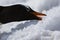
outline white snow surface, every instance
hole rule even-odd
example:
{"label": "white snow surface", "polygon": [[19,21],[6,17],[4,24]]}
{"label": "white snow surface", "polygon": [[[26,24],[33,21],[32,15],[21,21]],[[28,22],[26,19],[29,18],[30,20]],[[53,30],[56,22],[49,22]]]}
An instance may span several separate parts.
{"label": "white snow surface", "polygon": [[7,0],[3,1],[5,0],[0,0],[0,5],[6,6],[7,5],[19,3],[21,2],[21,4],[24,4],[25,6],[25,4],[30,6],[30,7],[36,11],[45,13],[47,16],[43,17],[43,20],[42,21],[34,20],[23,21],[17,22],[12,22],[5,24],[0,25],[0,40],[60,40],[60,2],[59,4],[60,0],[37,0],[39,1],[35,0],[24,0],[26,1],[22,0],[17,1],[15,0]]}

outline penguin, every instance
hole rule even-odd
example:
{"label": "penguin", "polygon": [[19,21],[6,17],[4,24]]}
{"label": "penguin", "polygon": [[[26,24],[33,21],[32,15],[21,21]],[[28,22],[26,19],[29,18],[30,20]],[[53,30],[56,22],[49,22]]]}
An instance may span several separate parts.
{"label": "penguin", "polygon": [[20,21],[31,20],[42,20],[42,18],[38,16],[46,16],[46,14],[40,13],[37,12],[32,9],[28,6],[26,7],[25,5],[19,4],[13,4],[15,5],[5,6],[0,6],[0,22],[3,24],[16,21]]}

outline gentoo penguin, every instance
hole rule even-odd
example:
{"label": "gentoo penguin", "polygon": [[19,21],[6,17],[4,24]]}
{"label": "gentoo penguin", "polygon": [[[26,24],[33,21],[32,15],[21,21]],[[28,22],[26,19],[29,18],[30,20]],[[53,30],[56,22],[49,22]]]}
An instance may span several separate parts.
{"label": "gentoo penguin", "polygon": [[0,22],[4,24],[7,23],[15,21],[19,21],[30,20],[42,20],[42,18],[37,16],[47,16],[44,14],[36,12],[29,7],[24,6],[26,5],[18,4],[14,4],[16,5],[4,6],[0,6]]}

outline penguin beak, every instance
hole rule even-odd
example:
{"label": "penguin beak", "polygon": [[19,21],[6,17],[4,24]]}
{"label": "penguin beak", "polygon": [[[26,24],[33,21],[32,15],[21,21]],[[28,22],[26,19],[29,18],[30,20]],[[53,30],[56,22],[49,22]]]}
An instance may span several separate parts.
{"label": "penguin beak", "polygon": [[48,16],[46,14],[40,13],[33,11],[35,12],[32,12],[34,15],[38,17],[38,20],[42,20],[43,15],[44,16]]}

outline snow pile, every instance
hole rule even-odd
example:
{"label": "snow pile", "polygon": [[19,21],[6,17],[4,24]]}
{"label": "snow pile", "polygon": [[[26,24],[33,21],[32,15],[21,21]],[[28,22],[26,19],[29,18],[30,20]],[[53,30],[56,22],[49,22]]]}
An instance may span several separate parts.
{"label": "snow pile", "polygon": [[46,12],[47,14],[46,20],[48,20],[48,21],[45,28],[46,29],[54,31],[57,30],[55,31],[60,31],[60,6],[56,7],[55,7]]}

